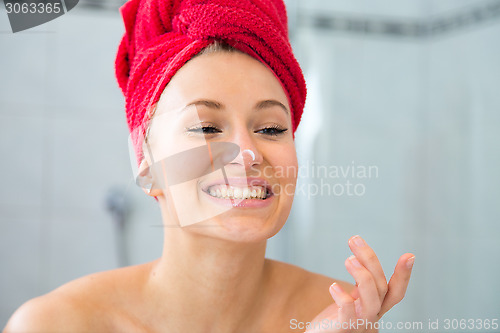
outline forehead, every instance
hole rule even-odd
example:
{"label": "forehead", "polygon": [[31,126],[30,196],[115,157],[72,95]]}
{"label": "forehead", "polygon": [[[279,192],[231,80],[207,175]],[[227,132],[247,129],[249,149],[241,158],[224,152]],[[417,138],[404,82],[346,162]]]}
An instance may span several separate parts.
{"label": "forehead", "polygon": [[175,74],[166,87],[160,100],[160,104],[164,101],[168,101],[168,108],[180,108],[195,99],[208,98],[218,100],[225,104],[252,102],[256,100],[276,99],[289,107],[288,100],[281,84],[272,71],[259,61],[246,54],[238,52],[217,52],[197,56],[189,61]]}

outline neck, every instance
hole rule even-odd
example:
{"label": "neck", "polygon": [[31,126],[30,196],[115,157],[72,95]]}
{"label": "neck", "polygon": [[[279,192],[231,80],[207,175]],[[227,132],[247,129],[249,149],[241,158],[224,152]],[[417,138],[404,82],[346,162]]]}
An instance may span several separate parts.
{"label": "neck", "polygon": [[[268,276],[265,261],[266,241],[250,243],[242,243],[223,240],[199,234],[180,228],[173,228],[165,229],[163,256],[155,262],[151,272],[149,285],[154,296],[160,302],[159,306],[165,307],[165,300],[169,300],[165,308],[169,319],[189,324],[189,331],[207,331],[210,327],[215,331],[221,332],[228,331],[234,331],[242,325],[250,325],[260,309]],[[199,325],[202,329],[196,329],[195,325]]]}

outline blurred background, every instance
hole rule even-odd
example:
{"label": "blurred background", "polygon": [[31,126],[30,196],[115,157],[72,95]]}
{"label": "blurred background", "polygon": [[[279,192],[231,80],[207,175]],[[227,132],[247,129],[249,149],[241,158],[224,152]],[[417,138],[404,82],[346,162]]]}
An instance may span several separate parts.
{"label": "blurred background", "polygon": [[[299,163],[308,171],[320,166],[347,172],[319,177],[306,172],[298,181],[299,188],[320,189],[320,193],[297,192],[289,220],[283,230],[269,241],[268,256],[324,274],[353,282],[342,264],[349,255],[347,238],[360,233],[376,251],[389,277],[400,254],[411,251],[417,256],[406,299],[383,318],[387,321],[423,322],[425,332],[429,320],[500,318],[500,31],[500,0],[334,0],[291,0],[287,1],[291,42],[305,73],[308,86],[308,101],[296,138]],[[0,192],[0,328],[21,304],[85,274],[151,261],[161,255],[162,233],[158,203],[145,195],[133,182],[128,149],[123,97],[114,78],[114,56],[124,29],[118,9],[122,1],[82,1],[65,16],[32,29],[12,34],[3,3],[0,7],[0,172],[4,179]],[[370,168],[377,171],[364,176],[357,171]],[[326,193],[327,183],[335,193]],[[354,185],[348,195],[347,183]]]}

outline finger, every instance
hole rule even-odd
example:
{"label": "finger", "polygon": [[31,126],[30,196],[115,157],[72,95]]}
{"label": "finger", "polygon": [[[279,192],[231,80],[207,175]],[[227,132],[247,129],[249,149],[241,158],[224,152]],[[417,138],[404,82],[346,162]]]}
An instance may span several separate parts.
{"label": "finger", "polygon": [[357,316],[367,319],[370,319],[376,316],[380,309],[382,302],[380,299],[374,279],[371,273],[364,267],[361,264],[355,256],[350,256],[345,262],[346,268],[356,281],[358,292],[360,296],[361,313]]}
{"label": "finger", "polygon": [[358,287],[357,289],[357,285],[356,283],[356,287],[352,290],[350,294],[354,299],[358,299],[360,297]]}
{"label": "finger", "polygon": [[350,238],[348,243],[351,250],[356,257],[360,262],[372,275],[375,281],[377,288],[380,300],[383,301],[387,292],[387,280],[381,265],[377,256],[371,247],[358,235],[357,235]]}
{"label": "finger", "polygon": [[382,304],[379,314],[380,317],[390,309],[404,298],[410,278],[413,266],[415,256],[411,253],[406,253],[400,257],[397,263],[393,274],[389,282],[388,287],[388,291],[386,296]]}
{"label": "finger", "polygon": [[337,319],[341,326],[342,327],[346,326],[349,327],[349,323],[356,320],[356,313],[354,301],[356,301],[341,287],[337,283],[333,283],[330,287],[330,293],[338,307],[338,315]]}

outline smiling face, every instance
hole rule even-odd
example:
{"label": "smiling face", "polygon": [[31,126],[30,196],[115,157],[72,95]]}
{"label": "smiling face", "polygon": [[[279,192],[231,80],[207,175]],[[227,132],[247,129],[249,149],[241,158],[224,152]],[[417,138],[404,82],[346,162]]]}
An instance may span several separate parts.
{"label": "smiling face", "polygon": [[283,226],[290,212],[295,189],[297,165],[296,153],[292,132],[290,108],[287,97],[279,81],[269,69],[257,60],[242,52],[217,52],[197,56],[185,64],[170,81],[160,99],[150,125],[145,152],[145,163],[156,166],[155,182],[162,183],[162,190],[154,190],[150,194],[158,197],[163,216],[164,224],[179,224],[187,231],[235,241],[259,241],[273,236]]}

